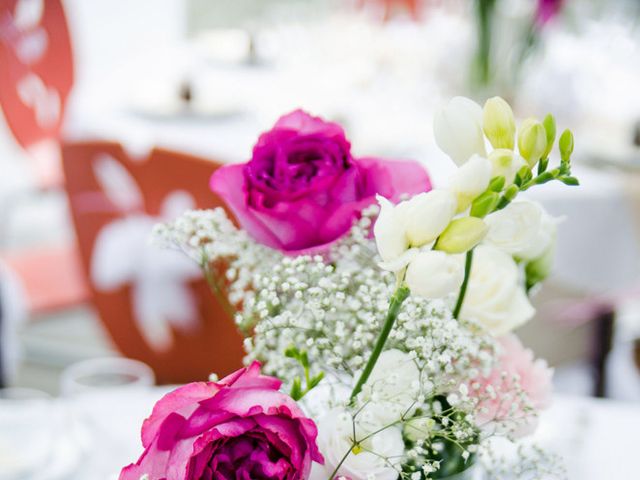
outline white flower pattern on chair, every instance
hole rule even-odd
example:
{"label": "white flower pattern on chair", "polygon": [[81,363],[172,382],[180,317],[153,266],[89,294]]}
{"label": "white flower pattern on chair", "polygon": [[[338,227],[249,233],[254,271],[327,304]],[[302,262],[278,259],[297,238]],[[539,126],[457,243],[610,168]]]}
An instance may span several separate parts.
{"label": "white flower pattern on chair", "polygon": [[94,173],[107,198],[124,216],[103,227],[97,236],[91,259],[91,278],[96,288],[103,291],[115,290],[127,285],[131,286],[132,310],[140,332],[151,347],[157,350],[167,350],[172,344],[172,327],[186,333],[192,332],[197,329],[198,309],[196,298],[187,283],[201,277],[200,268],[179,252],[164,249],[148,244],[154,224],[172,219],[196,205],[190,193],[179,190],[169,193],[164,199],[159,216],[148,215],[145,211],[143,197],[135,180],[119,162],[108,155],[101,155],[94,162]]}

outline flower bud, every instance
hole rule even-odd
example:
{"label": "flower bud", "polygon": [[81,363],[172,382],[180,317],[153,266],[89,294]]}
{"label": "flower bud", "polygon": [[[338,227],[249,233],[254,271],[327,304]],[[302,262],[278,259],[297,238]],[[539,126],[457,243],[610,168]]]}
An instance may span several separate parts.
{"label": "flower bud", "polygon": [[522,166],[526,165],[524,159],[517,155],[512,150],[502,149],[495,149],[490,153],[489,158],[492,165],[492,177],[501,176],[505,177],[505,186],[510,186],[514,181],[516,174]]}
{"label": "flower bud", "polygon": [[440,190],[436,189],[413,197],[406,203],[406,209],[403,213],[405,230],[409,244],[414,247],[419,247],[435,240],[448,225],[455,213],[457,205],[456,197],[452,191],[448,190]]}
{"label": "flower bud", "polygon": [[482,219],[474,217],[464,217],[453,220],[440,236],[436,244],[435,249],[453,254],[465,252],[472,249],[482,241],[488,231],[488,227]]}
{"label": "flower bud", "polygon": [[552,114],[547,114],[542,123],[545,129],[547,145],[544,153],[543,154],[542,158],[547,158],[552,150],[556,135],[556,126],[555,119]]}
{"label": "flower bud", "polygon": [[388,200],[378,194],[377,199],[381,208],[373,230],[378,251],[383,261],[389,262],[401,256],[406,250],[408,246],[401,215],[397,208]]}
{"label": "flower bud", "polygon": [[502,148],[511,150],[514,148],[515,134],[516,130],[513,112],[510,106],[503,98],[497,96],[487,100],[484,106],[483,115],[483,129],[485,134],[494,148]]}
{"label": "flower bud", "polygon": [[519,154],[527,161],[530,167],[533,168],[545,152],[547,145],[547,137],[545,129],[541,123],[531,117],[522,123],[518,139]]}
{"label": "flower bud", "polygon": [[486,190],[491,179],[491,170],[492,172],[491,162],[485,158],[478,155],[473,155],[467,162],[458,169],[451,179],[450,184],[451,190],[455,193],[457,200],[457,213],[466,210],[474,199]]}
{"label": "flower bud", "polygon": [[470,216],[479,218],[483,218],[494,210],[498,203],[500,199],[500,195],[496,192],[491,191],[487,191],[482,194],[473,201],[470,211]]}
{"label": "flower bud", "polygon": [[452,293],[456,292],[461,286],[464,276],[464,268],[462,260],[459,256],[450,255],[440,251],[429,250],[431,251],[422,252],[414,258],[408,266],[405,278],[407,284],[412,293],[428,299],[436,299],[445,297]]}
{"label": "flower bud", "polygon": [[567,129],[562,134],[559,140],[559,147],[561,155],[562,162],[569,162],[569,161],[574,149],[574,140],[573,135],[571,131]]}
{"label": "flower bud", "polygon": [[458,165],[463,165],[473,154],[486,155],[484,136],[482,130],[482,110],[478,104],[465,97],[453,97],[446,106],[436,113],[433,125],[435,140],[440,149],[445,153]]}

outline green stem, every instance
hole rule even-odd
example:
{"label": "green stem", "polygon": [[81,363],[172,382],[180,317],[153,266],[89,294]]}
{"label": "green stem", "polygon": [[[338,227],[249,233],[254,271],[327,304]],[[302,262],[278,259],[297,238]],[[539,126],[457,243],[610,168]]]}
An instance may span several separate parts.
{"label": "green stem", "polygon": [[491,75],[491,37],[492,19],[495,0],[478,0],[477,5],[478,35],[479,33],[478,46],[478,50],[476,54],[476,69],[477,80],[480,86],[488,86]]}
{"label": "green stem", "polygon": [[204,276],[212,292],[224,310],[230,317],[232,319],[234,319],[236,313],[234,307],[230,303],[215,278],[214,274],[206,261],[201,262],[201,268],[204,274]]}
{"label": "green stem", "polygon": [[465,266],[464,279],[460,289],[459,294],[455,308],[453,312],[453,318],[458,319],[460,312],[462,308],[467,289],[471,271],[473,256],[473,249],[466,252]]}
{"label": "green stem", "polygon": [[405,286],[400,286],[394,293],[391,299],[389,307],[382,330],[379,335],[373,350],[365,367],[352,392],[350,398],[352,402],[361,391],[363,386],[367,381],[383,349],[399,313],[401,305],[406,299],[411,291]]}

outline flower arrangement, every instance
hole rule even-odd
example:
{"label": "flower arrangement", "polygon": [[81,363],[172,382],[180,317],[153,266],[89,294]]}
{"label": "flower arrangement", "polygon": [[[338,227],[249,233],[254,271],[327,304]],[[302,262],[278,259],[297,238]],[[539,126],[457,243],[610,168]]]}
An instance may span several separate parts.
{"label": "flower arrangement", "polygon": [[[560,164],[552,169],[549,157],[557,135],[553,117],[524,120],[517,132],[511,107],[501,98],[491,98],[482,108],[467,98],[455,97],[436,115],[434,126],[437,143],[459,166],[447,188],[433,188],[425,171],[417,163],[354,158],[341,126],[296,111],[283,117],[258,140],[249,163],[223,167],[212,176],[211,188],[225,200],[241,226],[237,227],[222,209],[188,212],[174,222],[159,226],[156,235],[166,245],[178,247],[201,265],[214,293],[233,311],[238,326],[246,335],[247,366],[227,377],[183,386],[160,400],[142,427],[144,452],[137,462],[122,470],[120,480],[264,479],[381,480],[443,478],[475,471],[490,438],[502,436],[515,440],[535,429],[537,412],[549,404],[552,372],[543,360],[536,360],[511,331],[534,316],[528,293],[549,273],[557,223],[540,205],[518,198],[519,193],[553,180],[577,186],[570,164],[574,138],[568,129],[559,137]],[[532,474],[529,467],[510,470]]]}

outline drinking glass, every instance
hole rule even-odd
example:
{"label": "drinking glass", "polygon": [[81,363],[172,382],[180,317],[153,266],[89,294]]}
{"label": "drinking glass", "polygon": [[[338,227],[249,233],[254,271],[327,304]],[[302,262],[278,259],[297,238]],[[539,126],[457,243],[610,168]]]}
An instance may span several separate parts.
{"label": "drinking glass", "polygon": [[144,363],[134,360],[117,357],[86,360],[70,366],[62,373],[60,385],[61,393],[69,407],[69,421],[75,440],[83,451],[84,463],[83,470],[91,473],[94,478],[106,478],[114,473],[120,468],[134,460],[140,449],[139,431],[142,421],[150,412],[139,410],[138,405],[147,405],[141,400],[146,398],[155,382],[153,371]]}

